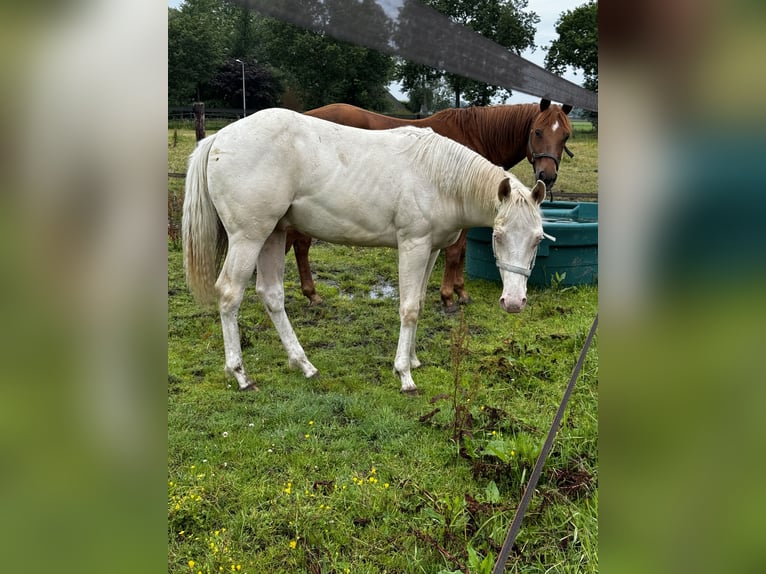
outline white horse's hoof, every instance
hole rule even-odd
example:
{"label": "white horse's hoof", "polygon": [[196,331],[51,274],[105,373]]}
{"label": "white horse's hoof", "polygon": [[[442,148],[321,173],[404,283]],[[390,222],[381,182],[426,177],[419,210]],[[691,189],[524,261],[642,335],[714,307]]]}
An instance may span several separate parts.
{"label": "white horse's hoof", "polygon": [[260,390],[252,381],[250,383],[243,387],[238,387],[238,390],[244,392],[250,391],[254,391],[256,392]]}

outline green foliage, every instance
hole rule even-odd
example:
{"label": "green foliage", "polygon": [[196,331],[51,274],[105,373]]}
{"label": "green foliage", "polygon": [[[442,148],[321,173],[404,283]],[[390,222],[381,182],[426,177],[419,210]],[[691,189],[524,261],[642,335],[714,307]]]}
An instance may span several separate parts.
{"label": "green foliage", "polygon": [[[242,65],[233,58],[227,58],[218,68],[216,73],[201,90],[201,97],[209,107],[222,107],[241,108],[243,104],[242,97]],[[248,110],[257,110],[277,106],[283,89],[279,81],[269,68],[261,65],[254,59],[241,59],[244,63],[246,105]]]}
{"label": "green foliage", "polygon": [[169,9],[168,30],[168,79],[169,101],[170,105],[184,105],[200,99],[233,107],[241,107],[241,70],[234,60],[238,58],[246,62],[247,107],[256,109],[275,105],[287,87],[301,100],[297,104],[309,109],[339,100],[370,109],[383,110],[388,86],[393,74],[393,58],[369,49],[338,41],[327,36],[255,14],[243,7],[221,0],[188,0],[178,9]]}
{"label": "green foliage", "polygon": [[[426,0],[425,3],[431,6],[454,21],[464,25],[518,54],[534,46],[535,25],[540,21],[537,13],[527,10],[528,0]],[[433,86],[438,79],[442,79],[454,94],[454,107],[460,107],[462,97],[471,105],[488,105],[494,97],[499,96],[502,100],[509,95],[505,89],[437,70],[429,67],[408,62],[402,62],[397,68],[397,78],[408,92],[424,90],[426,86]],[[418,94],[418,98],[428,99]],[[437,99],[431,96],[432,101]]]}
{"label": "green foliage", "polygon": [[551,278],[551,287],[555,290],[560,289],[562,284],[566,278],[566,272],[563,273],[555,272]]}
{"label": "green foliage", "polygon": [[229,40],[232,36],[236,11],[234,5],[222,0],[188,0],[178,9],[168,8],[168,92],[169,102],[175,105],[182,105],[199,100],[201,86],[209,81],[225,58],[227,54]]}
{"label": "green foliage", "polygon": [[563,73],[569,66],[583,71],[584,77],[584,86],[594,91],[598,91],[598,4],[593,0],[572,10],[568,10],[562,13],[556,25],[557,39],[553,41],[549,47],[545,62],[546,68],[555,73]]}
{"label": "green foliage", "polygon": [[336,40],[330,37],[272,19],[264,19],[261,28],[262,45],[260,49],[263,58],[281,71],[289,84],[301,99],[305,108],[309,109],[334,102],[343,102],[371,109],[383,109],[387,87],[392,76],[394,64],[391,57],[372,50]]}

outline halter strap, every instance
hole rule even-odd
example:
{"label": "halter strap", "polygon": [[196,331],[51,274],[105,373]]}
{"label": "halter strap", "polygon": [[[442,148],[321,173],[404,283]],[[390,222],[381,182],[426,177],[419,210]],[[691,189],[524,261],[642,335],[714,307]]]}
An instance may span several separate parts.
{"label": "halter strap", "polygon": [[[555,162],[556,168],[558,171],[561,158],[545,152],[539,153],[534,152],[532,145],[532,131],[530,131],[528,139],[528,149],[531,159],[528,160],[532,163],[537,159],[545,157],[552,159]],[[564,152],[572,159],[574,155],[565,144],[563,148]]]}
{"label": "halter strap", "polygon": [[508,271],[524,275],[524,276],[529,277],[531,273],[532,269],[530,268],[526,269],[520,266],[512,265],[498,259],[496,259],[496,264],[498,268]]}
{"label": "halter strap", "polygon": [[[495,246],[494,233],[492,239],[492,247],[496,262],[496,266],[500,269],[519,274],[529,277],[535,264],[539,245],[535,250],[533,257],[528,268],[526,268],[511,264],[497,258],[495,251]],[[543,236],[553,242],[555,242],[556,238],[544,232]]]}

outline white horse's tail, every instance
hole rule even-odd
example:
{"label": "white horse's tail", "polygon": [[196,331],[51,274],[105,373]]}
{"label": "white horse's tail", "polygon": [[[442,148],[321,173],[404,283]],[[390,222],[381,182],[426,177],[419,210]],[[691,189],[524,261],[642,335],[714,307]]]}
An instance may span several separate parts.
{"label": "white horse's tail", "polygon": [[220,261],[226,246],[227,239],[216,210],[209,196],[207,177],[208,156],[215,138],[214,134],[198,143],[190,157],[186,177],[182,221],[182,239],[185,275],[188,287],[198,302],[202,304],[213,304],[217,299],[215,285]]}

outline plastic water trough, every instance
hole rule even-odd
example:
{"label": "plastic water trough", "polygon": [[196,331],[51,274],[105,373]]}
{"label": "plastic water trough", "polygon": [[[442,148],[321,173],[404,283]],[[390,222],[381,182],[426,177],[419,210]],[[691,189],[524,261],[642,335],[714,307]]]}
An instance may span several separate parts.
{"label": "plastic water trough", "polygon": [[[546,233],[556,238],[555,243],[545,238],[540,244],[534,268],[528,280],[529,285],[548,286],[555,282],[561,285],[575,285],[596,283],[598,274],[598,202],[560,202],[544,202],[541,206],[543,217],[543,228]],[[469,277],[501,282],[500,274],[496,266],[491,241],[492,229],[487,227],[469,229],[467,236],[466,261],[466,272]]]}

